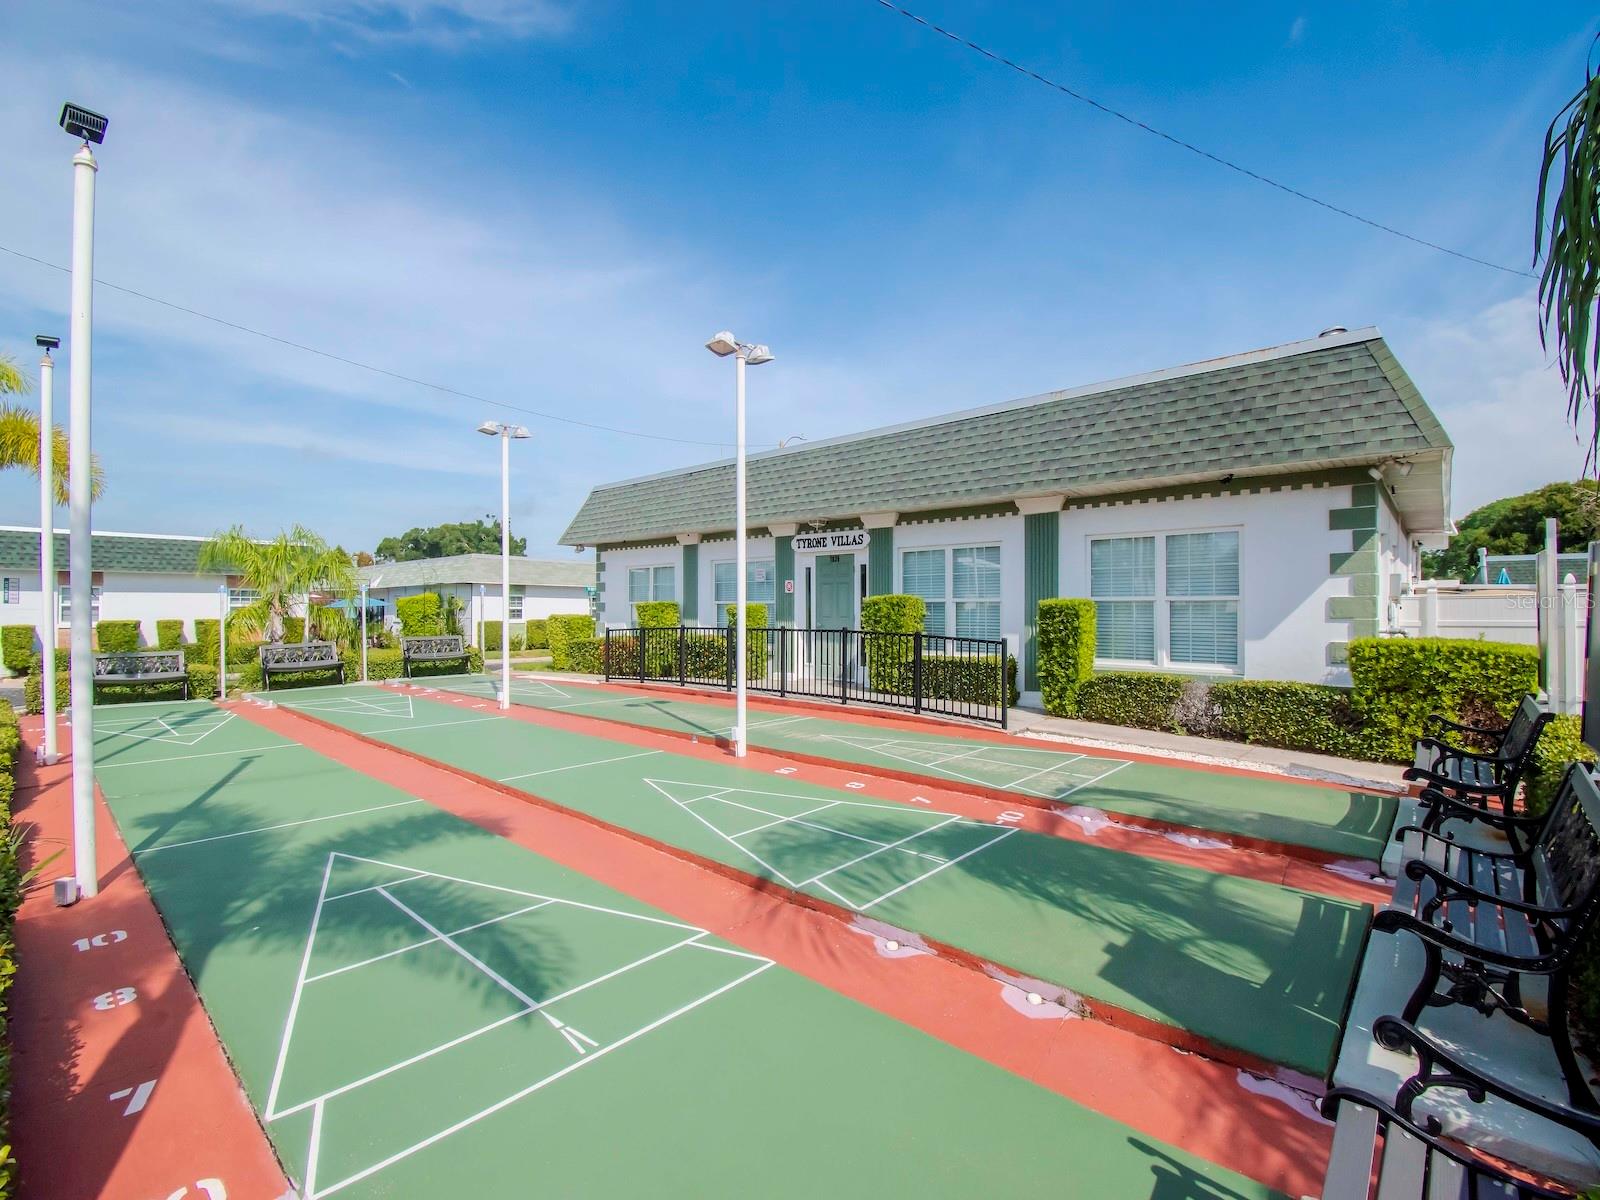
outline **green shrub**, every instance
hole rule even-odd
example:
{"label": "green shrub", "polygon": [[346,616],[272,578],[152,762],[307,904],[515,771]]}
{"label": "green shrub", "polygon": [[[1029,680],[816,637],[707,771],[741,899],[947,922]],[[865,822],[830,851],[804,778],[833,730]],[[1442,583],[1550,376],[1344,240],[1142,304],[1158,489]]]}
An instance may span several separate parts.
{"label": "green shrub", "polygon": [[[875,691],[905,694],[911,691],[909,664],[914,652],[906,638],[894,636],[878,637],[867,636],[863,639],[867,662],[869,687]],[[866,634],[915,634],[923,629],[926,611],[925,601],[921,597],[903,594],[883,594],[865,598],[861,604],[861,625]]]}
{"label": "green shrub", "polygon": [[215,618],[197,618],[194,623],[195,634],[194,651],[196,655],[214,662],[217,658],[220,626],[220,620]]}
{"label": "green shrub", "polygon": [[603,663],[604,643],[602,639],[594,637],[572,639],[568,644],[568,660],[572,671],[589,674],[603,674]]}
{"label": "green shrub", "polygon": [[0,703],[0,1197],[11,1197],[15,1183],[15,1165],[10,1148],[9,1095],[11,1075],[6,1024],[9,1007],[9,993],[17,970],[13,932],[15,913],[20,905],[27,878],[18,859],[23,840],[21,831],[12,827],[12,801],[14,793],[16,765],[21,746],[16,714],[9,704]]}
{"label": "green shrub", "polygon": [[140,647],[140,623],[136,620],[103,620],[95,623],[94,629],[96,649],[103,653],[137,651]]}
{"label": "green shrub", "polygon": [[545,619],[540,618],[526,621],[526,644],[529,649],[541,649],[548,648],[548,637]]}
{"label": "green shrub", "polygon": [[1362,757],[1365,741],[1360,719],[1354,709],[1348,689],[1324,685],[1282,681],[1226,680],[1210,684],[1206,698],[1213,713],[1214,726],[1209,730],[1192,727],[1181,711],[1178,717],[1186,732],[1215,736],[1236,741],[1355,758]]}
{"label": "green shrub", "polygon": [[525,649],[525,636],[517,632],[514,625],[509,649],[514,653],[520,652]]}
{"label": "green shrub", "polygon": [[16,674],[23,674],[27,672],[34,657],[36,637],[34,628],[28,626],[7,626],[0,629],[0,660],[6,669]]}
{"label": "green shrub", "polygon": [[503,622],[496,620],[484,620],[482,624],[482,631],[483,649],[496,652],[501,649]]}
{"label": "green shrub", "polygon": [[567,647],[571,640],[594,638],[596,634],[594,619],[590,616],[577,614],[557,614],[546,619],[547,638],[551,652],[552,668],[558,670],[570,670],[571,666]]}
{"label": "green shrub", "polygon": [[[752,602],[745,605],[746,637],[746,681],[764,679],[767,671],[768,655],[768,634],[764,631],[768,628],[769,614],[766,603]],[[726,624],[731,628],[737,624],[737,605],[730,604],[725,606]]]}
{"label": "green shrub", "polygon": [[1504,722],[1524,696],[1537,690],[1538,652],[1534,646],[1458,639],[1428,638],[1372,638],[1355,640],[1349,644],[1349,665],[1353,681],[1352,702],[1363,723],[1366,755],[1375,759],[1409,763],[1427,715],[1438,712],[1453,720],[1477,724]]}
{"label": "green shrub", "polygon": [[635,609],[637,625],[642,628],[655,628],[676,627],[681,624],[679,605],[674,601],[646,601],[635,604]]}
{"label": "green shrub", "polygon": [[[179,698],[182,693],[181,684],[175,682],[131,684],[100,683],[94,686],[95,703],[106,703]],[[215,663],[198,660],[186,651],[185,664],[189,677],[190,699],[211,698],[217,694],[217,671]],[[24,685],[24,702],[29,714],[42,714],[42,659],[36,655],[31,664],[30,673]],[[66,712],[70,706],[70,653],[59,649],[56,655],[56,706],[58,712]]]}
{"label": "green shrub", "polygon": [[1038,673],[1043,705],[1047,712],[1060,716],[1076,716],[1080,688],[1093,675],[1097,628],[1097,612],[1093,600],[1074,598],[1045,599],[1039,603],[1037,617]]}
{"label": "green shrub", "polygon": [[1582,741],[1581,718],[1577,715],[1556,715],[1547,725],[1538,742],[1524,784],[1525,798],[1531,811],[1541,813],[1547,809],[1568,767],[1575,762],[1595,762],[1596,754]]}
{"label": "green shrub", "polygon": [[435,593],[422,593],[417,595],[401,597],[396,600],[395,608],[403,636],[426,636],[439,635],[445,633],[445,615],[441,597]]}
{"label": "green shrub", "polygon": [[159,649],[168,650],[178,649],[183,645],[184,623],[182,619],[158,619],[156,623],[157,633],[157,645]]}
{"label": "green shrub", "polygon": [[1078,691],[1077,714],[1081,719],[1152,730],[1177,731],[1178,727],[1175,710],[1189,680],[1184,676],[1151,672],[1122,671],[1097,673],[1081,684]]}

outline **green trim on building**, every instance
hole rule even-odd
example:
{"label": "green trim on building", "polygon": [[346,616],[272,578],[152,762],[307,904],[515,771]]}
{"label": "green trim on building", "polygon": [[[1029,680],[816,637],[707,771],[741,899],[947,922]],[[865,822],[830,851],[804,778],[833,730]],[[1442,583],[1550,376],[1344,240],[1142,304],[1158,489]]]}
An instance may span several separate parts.
{"label": "green trim on building", "polygon": [[987,504],[928,510],[908,514],[896,523],[902,526],[964,520],[995,516],[1015,516],[1018,510],[1014,502],[1007,501]]}
{"label": "green trim on building", "polygon": [[1380,626],[1379,600],[1380,586],[1380,541],[1378,531],[1378,506],[1381,494],[1379,485],[1369,480],[1351,485],[1351,503],[1349,507],[1329,509],[1328,528],[1334,531],[1350,531],[1350,550],[1330,553],[1329,576],[1349,579],[1349,594],[1330,598],[1327,605],[1327,616],[1330,621],[1341,621],[1347,624],[1347,639],[1328,643],[1327,659],[1328,665],[1345,665],[1348,640],[1376,636]]}
{"label": "green trim on building", "polygon": [[1065,511],[1073,511],[1132,503],[1271,493],[1284,490],[1349,485],[1370,477],[1363,468],[1341,468],[1332,470],[1303,472],[1215,482],[1202,482],[1165,488],[1140,490],[1066,501]]}
{"label": "green trim on building", "polygon": [[1024,515],[1024,563],[1025,591],[1023,625],[1024,678],[1023,691],[1039,691],[1037,631],[1037,614],[1040,601],[1055,597],[1059,590],[1060,568],[1059,564],[1060,552],[1059,511]]}
{"label": "green trim on building", "polygon": [[680,619],[686,624],[696,620],[698,613],[698,544],[684,544],[682,548],[681,572],[683,581],[681,590]]}
{"label": "green trim on building", "polygon": [[868,595],[881,595],[893,593],[894,587],[894,532],[892,528],[872,529],[868,549]]}
{"label": "green trim on building", "polygon": [[794,582],[796,570],[795,557],[791,539],[787,537],[774,538],[774,568],[776,576],[776,620],[779,625],[793,626],[795,622],[795,609],[796,593],[788,590],[786,581]]}

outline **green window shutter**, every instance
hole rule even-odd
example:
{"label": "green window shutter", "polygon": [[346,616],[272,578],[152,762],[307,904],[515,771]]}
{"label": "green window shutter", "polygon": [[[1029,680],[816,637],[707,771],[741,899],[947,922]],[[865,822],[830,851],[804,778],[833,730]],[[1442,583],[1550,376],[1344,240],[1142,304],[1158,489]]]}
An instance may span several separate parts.
{"label": "green window shutter", "polygon": [[699,578],[698,571],[698,544],[691,543],[682,546],[683,593],[680,609],[680,620],[685,624],[693,623],[697,619]]}

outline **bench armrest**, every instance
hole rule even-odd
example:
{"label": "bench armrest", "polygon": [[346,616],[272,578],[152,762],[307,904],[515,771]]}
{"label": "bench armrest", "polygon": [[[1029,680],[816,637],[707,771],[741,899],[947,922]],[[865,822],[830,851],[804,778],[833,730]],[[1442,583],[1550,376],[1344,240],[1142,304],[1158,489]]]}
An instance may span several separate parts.
{"label": "bench armrest", "polygon": [[1372,928],[1376,932],[1411,932],[1425,942],[1430,942],[1444,950],[1455,953],[1468,960],[1512,969],[1523,974],[1550,974],[1558,968],[1561,960],[1556,954],[1544,953],[1530,957],[1487,949],[1401,909],[1387,908],[1374,915]]}
{"label": "bench armrest", "polygon": [[1530,916],[1557,919],[1572,916],[1578,909],[1567,907],[1552,908],[1486,892],[1461,881],[1420,859],[1410,859],[1403,866],[1407,878],[1420,882],[1426,878],[1434,879],[1439,892],[1429,903],[1433,908],[1449,902],[1464,900],[1471,904],[1483,903],[1523,913]]}
{"label": "bench armrest", "polygon": [[[1418,1058],[1420,1071],[1402,1086],[1393,1105],[1401,1117],[1413,1123],[1412,1106],[1426,1091],[1436,1087],[1448,1087],[1463,1090],[1474,1103],[1481,1103],[1491,1095],[1600,1142],[1600,1112],[1585,1111],[1564,1103],[1548,1100],[1525,1091],[1463,1061],[1418,1028],[1398,1017],[1390,1015],[1379,1018],[1374,1024],[1374,1036],[1387,1048],[1412,1051]],[[1429,1132],[1436,1135],[1441,1131],[1438,1119],[1430,1116],[1422,1123]]]}
{"label": "bench armrest", "polygon": [[[1481,821],[1492,826],[1509,829],[1514,828],[1538,829],[1546,820],[1545,814],[1517,813],[1507,811],[1503,805],[1494,807],[1477,804],[1466,798],[1449,794],[1431,785],[1424,788],[1419,798],[1424,804],[1439,811],[1441,821],[1456,817]],[[1504,791],[1480,793],[1487,797],[1504,797]]]}
{"label": "bench armrest", "polygon": [[1437,741],[1441,732],[1448,731],[1495,737],[1503,736],[1510,725],[1492,726],[1483,726],[1455,721],[1438,712],[1428,715],[1423,721],[1424,734]]}

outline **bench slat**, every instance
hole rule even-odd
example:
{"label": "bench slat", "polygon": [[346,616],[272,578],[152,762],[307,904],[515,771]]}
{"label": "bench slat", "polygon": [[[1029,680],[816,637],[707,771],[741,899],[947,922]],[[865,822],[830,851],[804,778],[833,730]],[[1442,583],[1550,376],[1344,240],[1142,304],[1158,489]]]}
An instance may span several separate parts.
{"label": "bench slat", "polygon": [[1376,1200],[1421,1200],[1424,1195],[1425,1177],[1428,1149],[1425,1144],[1406,1130],[1392,1123],[1386,1131],[1379,1183]]}
{"label": "bench slat", "polygon": [[1468,1189],[1468,1172],[1462,1164],[1449,1156],[1435,1151],[1430,1154],[1430,1164],[1427,1200],[1472,1200]]}
{"label": "bench slat", "polygon": [[1378,1114],[1374,1109],[1344,1101],[1339,1108],[1322,1200],[1367,1200],[1377,1135]]}

